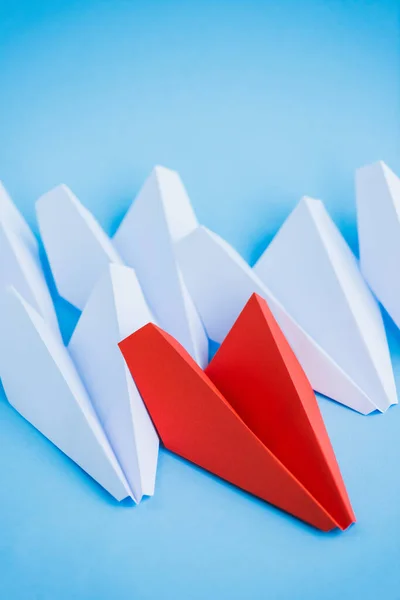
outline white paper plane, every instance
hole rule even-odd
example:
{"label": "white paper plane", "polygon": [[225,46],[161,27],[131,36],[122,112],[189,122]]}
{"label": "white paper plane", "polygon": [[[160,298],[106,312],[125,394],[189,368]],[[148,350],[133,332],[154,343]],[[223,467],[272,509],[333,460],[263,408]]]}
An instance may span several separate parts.
{"label": "white paper plane", "polygon": [[41,235],[59,294],[73,305],[82,310],[95,284],[105,268],[111,262],[122,264],[121,259],[112,244],[110,240],[94,217],[81,203],[68,187],[64,185],[59,185],[39,198],[36,204],[36,212]]}
{"label": "white paper plane", "polygon": [[0,290],[8,286],[12,286],[34,307],[53,330],[56,335],[61,336],[54,307],[41,265],[38,252],[29,243],[24,234],[19,235],[18,228],[14,229],[5,222],[0,222]]}
{"label": "white paper plane", "polygon": [[298,323],[290,316],[283,306],[240,255],[224,240],[206,228],[199,227],[177,244],[177,253],[182,271],[189,290],[194,300],[209,337],[216,342],[221,343],[249,298],[254,292],[266,299],[272,312],[306,373],[314,390],[323,394],[364,414],[376,411],[376,406],[366,394]]}
{"label": "white paper plane", "polygon": [[356,170],[356,185],[357,219],[361,270],[371,289],[390,315],[398,327],[400,327],[400,280],[399,276],[400,254],[400,179],[384,162],[380,161]]}
{"label": "white paper plane", "polygon": [[29,303],[31,303],[53,329],[56,334],[61,336],[54,307],[40,261],[38,243],[30,228],[3,186],[0,181],[0,289],[10,286],[15,287]]}
{"label": "white paper plane", "polygon": [[320,200],[304,197],[288,217],[254,267],[254,271],[282,305],[288,313],[365,394],[377,408],[383,412],[392,404],[397,403],[396,390],[386,335],[379,307],[360,273],[356,259]]}
{"label": "white paper plane", "polygon": [[176,261],[174,244],[195,229],[198,224],[185,189],[177,173],[160,166],[154,168],[123,220],[113,239],[116,248],[127,265],[135,269],[146,298],[160,326],[177,339],[203,368],[208,362],[208,342],[200,319],[183,279]]}
{"label": "white paper plane", "polygon": [[72,357],[85,385],[97,414],[131,488],[136,502],[140,502],[143,495],[152,495],[154,491],[159,444],[157,434],[118,346],[120,341],[147,323],[155,321],[147,305],[135,273],[132,269],[125,266],[110,264],[95,286],[81,315],[68,347]]}
{"label": "white paper plane", "polygon": [[37,241],[30,228],[20,212],[15,205],[1,182],[0,183],[0,222],[5,227],[13,230],[15,234],[23,240],[34,255],[38,255],[38,246]]}
{"label": "white paper plane", "polygon": [[39,314],[22,297],[13,287],[0,294],[0,321],[1,325],[0,350],[0,372],[6,395],[11,405],[36,428],[118,500],[132,495],[128,484],[98,420],[84,386],[80,379],[67,350]]}

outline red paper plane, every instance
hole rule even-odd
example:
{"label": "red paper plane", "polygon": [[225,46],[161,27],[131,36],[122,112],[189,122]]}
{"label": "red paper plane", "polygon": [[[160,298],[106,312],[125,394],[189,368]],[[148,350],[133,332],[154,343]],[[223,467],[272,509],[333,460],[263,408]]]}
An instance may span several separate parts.
{"label": "red paper plane", "polygon": [[266,301],[256,294],[253,294],[205,371],[211,380],[246,424],[260,440],[325,509],[342,529],[347,528],[355,519],[342,477],[312,388],[303,370],[269,308]]}
{"label": "red paper plane", "polygon": [[[300,366],[264,301],[253,295],[205,373],[176,340],[153,324],[148,324],[121,342],[120,348],[162,441],[168,449],[241,488],[325,531],[338,527],[343,530],[355,520],[314,395]],[[219,385],[219,390],[208,375]]]}

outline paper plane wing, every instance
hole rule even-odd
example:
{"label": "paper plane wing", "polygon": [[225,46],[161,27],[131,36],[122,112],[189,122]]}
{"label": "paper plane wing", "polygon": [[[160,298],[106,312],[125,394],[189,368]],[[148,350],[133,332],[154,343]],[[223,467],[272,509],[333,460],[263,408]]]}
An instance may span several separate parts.
{"label": "paper plane wing", "polygon": [[0,286],[2,290],[9,286],[13,286],[39,313],[57,336],[61,336],[54,307],[41,265],[38,252],[26,243],[25,238],[21,236],[13,229],[2,222],[0,226]]}
{"label": "paper plane wing", "polygon": [[395,322],[400,328],[400,279],[398,275],[400,260],[400,179],[386,164],[381,161],[358,169],[356,173],[356,187],[357,219],[361,270],[371,289]]}
{"label": "paper plane wing", "polygon": [[199,227],[176,245],[180,265],[190,292],[194,300],[209,337],[215,341],[221,343],[251,295],[256,293],[266,300],[274,316],[302,366],[314,390],[365,414],[375,411],[376,407],[355,383],[321,347],[288,313],[283,306],[245,261],[227,242],[205,227]]}
{"label": "paper plane wing", "polygon": [[129,487],[90,402],[89,398],[66,349],[37,312],[12,288],[2,294],[0,298],[0,317],[2,334],[0,340],[0,371],[5,392],[11,405],[28,421],[119,501],[131,494]]}
{"label": "paper plane wing", "polygon": [[314,390],[354,410],[366,415],[376,411],[376,406],[343,370],[305,333],[279,304],[273,304],[273,314],[307,376]]}
{"label": "paper plane wing", "polygon": [[261,297],[253,294],[205,371],[211,380],[246,424],[261,441],[317,500],[343,529],[347,528],[355,519],[332,447],[312,388],[304,372],[266,303]]}
{"label": "paper plane wing", "polygon": [[36,239],[27,223],[22,215],[13,202],[2,183],[0,181],[0,222],[5,227],[13,230],[15,234],[23,240],[31,252],[37,255],[38,251],[38,245]]}
{"label": "paper plane wing", "polygon": [[97,280],[107,265],[111,262],[122,264],[121,260],[108,237],[93,216],[81,203],[68,187],[64,185],[59,185],[39,198],[36,204],[36,212],[41,235],[59,294],[77,308],[82,310]]}
{"label": "paper plane wing", "polygon": [[162,167],[155,167],[128,211],[113,239],[114,245],[127,265],[135,269],[146,298],[159,324],[179,341],[201,366],[205,366],[208,359],[208,341],[198,314],[184,282],[176,261],[174,244],[197,227],[197,221],[184,187],[177,173]]}
{"label": "paper plane wing", "polygon": [[[222,478],[309,523],[320,529],[327,531],[339,525],[332,517],[251,430],[179,343],[153,324],[149,324],[119,343],[121,350],[161,438],[167,448],[194,463]],[[157,377],[153,376],[157,364]]]}
{"label": "paper plane wing", "polygon": [[158,453],[158,438],[136,386],[128,370],[118,347],[118,342],[145,324],[153,321],[134,271],[126,266],[110,264],[95,286],[83,311],[69,343],[69,351],[81,376],[102,425],[133,492],[135,501],[139,502],[143,495],[152,495],[154,491]]}
{"label": "paper plane wing", "polygon": [[380,411],[384,411],[392,404],[397,403],[396,391],[386,335],[379,307],[362,276],[355,258],[344,239],[326,211],[321,201],[304,197],[286,220],[255,266],[254,271],[291,316],[352,380]]}

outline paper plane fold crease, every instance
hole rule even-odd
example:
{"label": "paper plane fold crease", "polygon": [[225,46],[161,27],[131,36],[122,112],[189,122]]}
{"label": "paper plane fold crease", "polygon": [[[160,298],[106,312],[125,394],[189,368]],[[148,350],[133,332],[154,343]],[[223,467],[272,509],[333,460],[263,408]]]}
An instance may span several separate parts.
{"label": "paper plane fold crease", "polygon": [[361,270],[370,287],[398,327],[400,327],[400,280],[398,275],[400,260],[400,179],[384,162],[380,161],[363,167],[356,171],[356,190],[357,220]]}
{"label": "paper plane fold crease", "polygon": [[118,347],[118,342],[144,325],[154,320],[146,303],[134,271],[128,267],[115,264],[110,264],[95,286],[83,311],[70,341],[68,348],[88,392],[95,410],[131,488],[136,502],[140,502],[143,495],[152,495],[154,491],[158,452],[158,438],[136,386],[128,370]]}
{"label": "paper plane fold crease", "polygon": [[35,309],[30,306],[15,289],[11,288],[0,293],[0,318],[2,334],[0,340],[0,371],[5,393],[10,403],[20,414],[118,500],[132,495],[130,488],[99,422],[83,384],[80,379],[66,348]]}
{"label": "paper plane fold crease", "polygon": [[122,261],[109,238],[91,213],[81,203],[75,195],[67,186],[62,184],[54,188],[40,197],[36,203],[36,213],[41,235],[58,292],[65,299],[77,308],[82,311],[95,284],[110,261],[122,265]]}
{"label": "paper plane fold crease", "polygon": [[[288,217],[254,267],[254,271],[291,316],[332,359],[365,395],[373,406],[383,412],[392,404],[397,403],[396,390],[387,340],[380,309],[361,274],[356,259],[320,200],[304,197]],[[364,412],[365,402],[358,406],[353,402],[351,407]]]}
{"label": "paper plane fold crease", "polygon": [[202,324],[177,263],[175,253],[175,244],[186,235],[197,228],[198,224],[189,199],[179,175],[174,171],[158,166],[153,169],[124,218],[113,239],[114,245],[127,265],[135,269],[145,296],[160,326],[176,338],[202,367],[208,362],[208,341]]}
{"label": "paper plane fold crease", "polygon": [[[247,304],[207,369],[203,372],[178,342],[153,324],[146,325],[120,343],[121,350],[164,445],[172,451],[237,486],[324,531],[336,528],[345,529],[356,520],[312,389],[302,369],[264,300],[254,294]],[[157,364],[157,377],[153,376]]]}
{"label": "paper plane fold crease", "polygon": [[31,230],[5,190],[0,183],[0,287],[2,291],[9,286],[13,287],[34,307],[53,330],[56,335],[60,336],[58,321],[40,260],[38,244]]}
{"label": "paper plane fold crease", "polygon": [[0,223],[6,228],[13,230],[16,235],[25,242],[25,244],[29,247],[30,251],[36,255],[38,254],[38,244],[34,235],[29,226],[20,212],[15,205],[2,183],[0,181]]}
{"label": "paper plane fold crease", "polygon": [[[200,226],[177,244],[177,253],[180,265],[190,292],[194,300],[209,337],[215,341],[221,343],[248,299],[255,292],[266,300],[274,316],[302,366],[314,390],[323,394],[362,413],[367,414],[376,410],[379,399],[383,398],[380,404],[383,410],[390,404],[382,390],[382,386],[376,373],[372,373],[369,377],[375,377],[375,389],[380,393],[373,400],[362,384],[364,380],[356,381],[353,377],[324,346],[315,339],[294,317],[274,293],[227,242],[206,228]],[[382,351],[384,370],[388,394],[392,402],[396,400],[389,357],[386,353],[386,341],[377,308],[364,286],[365,295],[367,302],[367,319],[371,316],[376,330],[379,334],[378,344]],[[364,353],[364,346],[360,343],[361,349]],[[330,322],[324,326],[331,327]]]}

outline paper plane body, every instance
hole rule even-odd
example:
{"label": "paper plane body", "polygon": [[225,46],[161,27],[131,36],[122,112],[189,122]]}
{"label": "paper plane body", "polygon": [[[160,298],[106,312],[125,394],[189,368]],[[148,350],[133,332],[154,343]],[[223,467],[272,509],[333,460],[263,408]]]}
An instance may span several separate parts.
{"label": "paper plane body", "polygon": [[110,264],[95,286],[81,315],[69,344],[69,351],[81,376],[105,432],[132,490],[136,502],[140,502],[143,495],[152,495],[154,490],[158,453],[158,438],[136,386],[128,370],[118,347],[118,342],[145,324],[153,321],[134,271],[126,266]]}
{"label": "paper plane body", "polygon": [[113,239],[114,245],[127,265],[135,269],[145,296],[160,326],[176,338],[202,367],[208,362],[208,342],[203,326],[186,286],[176,260],[175,245],[179,240],[197,227],[197,221],[184,187],[177,173],[163,167],[155,167],[128,211]]}
{"label": "paper plane body", "polygon": [[131,495],[127,482],[96,416],[85,389],[66,349],[37,312],[12,288],[0,294],[0,315],[2,335],[0,341],[0,371],[5,392],[10,403],[20,414],[118,500]]}
{"label": "paper plane body", "polygon": [[[153,324],[148,324],[121,342],[120,347],[162,441],[168,449],[233,484],[261,498],[324,531],[340,526],[333,518],[252,431],[217,388],[178,342]],[[154,365],[157,365],[157,377],[154,377]]]}
{"label": "paper plane body", "polygon": [[361,269],[365,278],[375,295],[395,322],[400,328],[400,280],[398,275],[400,260],[400,179],[383,161],[362,167],[356,171],[356,188],[357,220]]}
{"label": "paper plane body", "polygon": [[33,254],[37,256],[38,250],[38,245],[36,239],[27,223],[22,215],[15,205],[2,183],[0,181],[0,222],[6,229],[12,229],[16,236],[23,240]]}
{"label": "paper plane body", "polygon": [[362,276],[355,258],[321,201],[304,197],[291,213],[254,267],[254,271],[291,316],[347,375],[370,401],[357,403],[355,396],[350,399],[349,406],[360,412],[370,412],[372,407],[384,411],[392,404],[397,403],[396,390],[387,340],[380,309]]}
{"label": "paper plane body", "polygon": [[224,240],[206,228],[201,226],[183,239],[177,246],[179,262],[187,284],[208,334],[212,340],[221,343],[251,295],[256,293],[267,301],[269,307],[302,366],[314,390],[364,413],[371,412],[377,408],[349,376],[305,330],[296,322],[270,290],[236,251]]}
{"label": "paper plane body", "polygon": [[205,371],[211,380],[246,424],[261,441],[329,513],[342,529],[347,528],[355,519],[332,447],[312,388],[304,372],[267,305],[266,301],[254,294],[250,299]]}
{"label": "paper plane body", "polygon": [[64,185],[59,185],[39,198],[36,204],[36,212],[40,231],[57,289],[60,295],[78,309],[82,310],[95,284],[105,268],[111,262],[122,264],[121,260],[108,237],[93,216],[81,203],[68,187]]}
{"label": "paper plane body", "polygon": [[37,241],[28,225],[12,201],[5,189],[0,182],[0,287],[4,289],[9,286],[14,287],[41,315],[53,329],[56,334],[60,336],[58,323],[54,307],[41,265]]}
{"label": "paper plane body", "polygon": [[0,222],[0,285],[2,290],[9,286],[14,287],[39,313],[57,336],[61,337],[54,307],[41,265],[38,252],[17,230],[10,227],[4,222]]}

